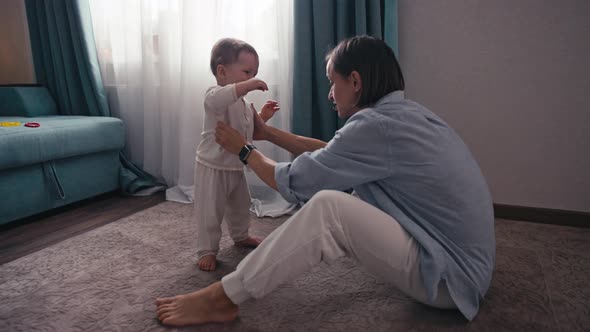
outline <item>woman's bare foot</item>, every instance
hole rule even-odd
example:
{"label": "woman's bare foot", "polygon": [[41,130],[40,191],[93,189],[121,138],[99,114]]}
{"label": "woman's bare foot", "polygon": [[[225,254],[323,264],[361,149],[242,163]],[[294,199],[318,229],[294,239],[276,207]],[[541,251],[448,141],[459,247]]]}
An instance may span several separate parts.
{"label": "woman's bare foot", "polygon": [[159,298],[156,300],[157,308],[157,313],[159,321],[166,325],[181,326],[207,323],[212,322],[222,323],[234,320],[237,316],[238,312],[238,306],[233,303],[227,296],[222,286],[221,282],[217,282],[207,287],[192,293],[166,298]]}
{"label": "woman's bare foot", "polygon": [[259,246],[262,241],[263,240],[250,236],[249,237],[245,239],[234,243],[236,246],[240,247],[255,248]]}
{"label": "woman's bare foot", "polygon": [[198,260],[197,264],[199,268],[200,269],[204,271],[214,271],[216,268],[217,263],[216,256],[214,255],[206,255],[202,257]]}

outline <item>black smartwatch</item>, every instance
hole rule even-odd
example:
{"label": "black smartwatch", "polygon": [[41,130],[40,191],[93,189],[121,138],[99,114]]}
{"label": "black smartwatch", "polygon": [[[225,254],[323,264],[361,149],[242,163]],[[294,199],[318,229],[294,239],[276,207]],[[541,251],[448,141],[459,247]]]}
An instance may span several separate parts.
{"label": "black smartwatch", "polygon": [[245,165],[247,165],[247,159],[249,156],[252,150],[256,149],[255,145],[247,144],[240,150],[239,154],[239,158],[241,162]]}

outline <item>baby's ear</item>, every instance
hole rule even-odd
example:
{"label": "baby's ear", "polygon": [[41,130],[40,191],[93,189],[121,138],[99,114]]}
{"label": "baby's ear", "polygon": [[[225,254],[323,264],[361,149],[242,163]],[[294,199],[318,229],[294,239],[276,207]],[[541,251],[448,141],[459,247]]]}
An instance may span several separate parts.
{"label": "baby's ear", "polygon": [[225,74],[225,68],[222,64],[218,64],[216,68],[216,76],[224,76]]}

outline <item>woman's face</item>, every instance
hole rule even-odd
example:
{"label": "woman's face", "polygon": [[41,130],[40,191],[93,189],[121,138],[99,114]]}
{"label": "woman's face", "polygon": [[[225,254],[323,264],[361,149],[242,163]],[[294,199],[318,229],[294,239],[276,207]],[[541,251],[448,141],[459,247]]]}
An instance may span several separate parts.
{"label": "woman's face", "polygon": [[353,73],[346,77],[334,71],[331,60],[329,60],[326,67],[326,73],[327,77],[330,82],[330,89],[328,99],[334,103],[334,109],[337,111],[340,118],[347,118],[351,116],[359,110],[356,104],[360,95],[360,82],[355,81]]}

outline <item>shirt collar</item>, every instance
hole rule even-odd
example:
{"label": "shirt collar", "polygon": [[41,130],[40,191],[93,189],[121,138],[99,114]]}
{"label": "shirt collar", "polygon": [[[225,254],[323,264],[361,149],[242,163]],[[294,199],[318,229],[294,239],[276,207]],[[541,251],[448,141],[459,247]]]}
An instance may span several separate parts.
{"label": "shirt collar", "polygon": [[405,98],[404,96],[405,94],[403,90],[399,90],[390,93],[384,96],[377,101],[374,106],[376,108],[384,104],[399,102]]}
{"label": "shirt collar", "polygon": [[373,105],[369,107],[366,107],[362,109],[355,113],[347,119],[346,118],[346,123],[347,123],[358,114],[363,112],[369,109],[375,109],[387,104],[401,102],[404,98],[405,94],[403,90],[399,90],[390,93],[382,97]]}

